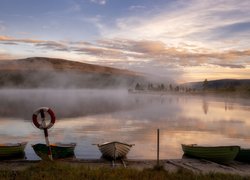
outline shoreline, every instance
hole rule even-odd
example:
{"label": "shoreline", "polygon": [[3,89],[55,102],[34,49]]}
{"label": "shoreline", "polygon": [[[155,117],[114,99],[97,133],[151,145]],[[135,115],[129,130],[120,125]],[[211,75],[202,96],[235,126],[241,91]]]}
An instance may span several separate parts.
{"label": "shoreline", "polygon": [[[159,165],[165,170],[171,172],[176,172],[181,169],[184,169],[192,172],[198,174],[220,173],[244,176],[250,176],[250,164],[234,161],[227,165],[219,164],[209,161],[202,159],[187,158],[183,159],[166,159],[160,160]],[[66,159],[64,160],[56,160],[55,162],[61,164],[65,164],[73,166],[86,166],[90,168],[97,168],[104,167],[109,168],[125,168],[123,163],[119,160],[115,161],[115,166],[113,167],[111,161],[100,159],[74,159],[72,160]],[[8,170],[15,171],[21,171],[26,169],[32,166],[39,165],[37,164],[44,162],[40,160],[6,160],[4,161],[0,161],[0,171]],[[145,169],[153,169],[156,165],[156,160],[145,160],[128,159],[124,160],[126,168],[130,168],[135,169],[141,171]]]}
{"label": "shoreline", "polygon": [[160,91],[154,90],[156,91],[150,90],[128,90],[128,93],[135,94],[140,94],[157,95],[161,95],[159,96],[168,95],[185,95],[202,96],[207,96],[224,97],[229,97],[246,98],[250,98],[250,92],[244,91],[204,91],[188,92],[184,92],[166,91]]}

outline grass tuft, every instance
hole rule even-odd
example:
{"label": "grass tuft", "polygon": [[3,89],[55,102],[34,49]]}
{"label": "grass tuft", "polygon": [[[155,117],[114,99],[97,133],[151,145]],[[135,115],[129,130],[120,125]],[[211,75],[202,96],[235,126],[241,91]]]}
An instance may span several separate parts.
{"label": "grass tuft", "polygon": [[154,168],[141,170],[143,171],[130,168],[121,168],[99,167],[90,167],[86,165],[72,164],[61,162],[41,162],[21,171],[4,170],[0,170],[0,180],[8,180],[13,179],[17,180],[30,179],[40,180],[44,179],[53,180],[64,180],[62,179],[73,180],[83,179],[90,180],[95,179],[100,180],[104,179],[117,180],[117,179],[122,180],[138,179],[143,180],[152,179],[163,180],[168,179],[172,180],[193,179],[200,179],[204,180],[213,179],[223,180],[227,179],[232,180],[249,179],[250,177],[242,177],[238,175],[234,175],[218,173],[200,174],[194,173],[191,171],[184,169],[180,169],[175,172],[170,172],[165,170],[163,166],[155,166]]}

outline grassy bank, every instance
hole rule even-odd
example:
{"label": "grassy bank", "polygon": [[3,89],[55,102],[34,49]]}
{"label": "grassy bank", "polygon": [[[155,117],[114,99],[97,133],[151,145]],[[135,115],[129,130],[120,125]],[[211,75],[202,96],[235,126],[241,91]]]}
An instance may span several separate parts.
{"label": "grassy bank", "polygon": [[155,179],[159,180],[172,179],[174,180],[179,179],[200,179],[204,180],[209,179],[249,179],[250,177],[242,177],[237,175],[233,175],[217,173],[212,173],[204,175],[205,174],[196,174],[190,171],[185,170],[180,168],[177,172],[169,172],[161,168],[139,170],[128,168],[121,168],[99,167],[89,167],[85,165],[71,165],[66,163],[60,162],[41,162],[31,166],[25,170],[15,171],[8,169],[4,170],[0,170],[0,180],[11,179],[15,179],[19,180],[28,179],[34,179],[38,180],[43,179],[54,179],[52,180],[67,179],[69,180],[74,179],[120,179]]}

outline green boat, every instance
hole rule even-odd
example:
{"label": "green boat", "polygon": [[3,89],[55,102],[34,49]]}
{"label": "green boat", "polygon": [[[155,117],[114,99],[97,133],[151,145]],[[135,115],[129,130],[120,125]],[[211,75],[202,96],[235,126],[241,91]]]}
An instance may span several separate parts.
{"label": "green boat", "polygon": [[250,163],[250,149],[241,148],[238,154],[235,159],[236,160],[241,162],[245,162]]}
{"label": "green boat", "polygon": [[24,150],[27,144],[27,142],[23,142],[21,143],[12,143],[0,144],[0,160],[15,159],[23,159],[25,157],[25,153]]}
{"label": "green boat", "polygon": [[185,155],[198,158],[204,159],[219,163],[224,164],[228,164],[229,162],[234,160],[240,150],[240,146],[199,146],[195,144],[187,145],[182,144],[182,149]]}
{"label": "green boat", "polygon": [[[55,143],[50,145],[52,153],[52,154],[53,159],[57,159],[74,158],[75,156],[74,151],[76,144],[77,143],[71,143],[67,144],[61,143]],[[46,144],[39,144],[41,143],[33,145],[32,146],[35,152],[41,159],[45,160],[49,160],[48,153],[48,148]]]}

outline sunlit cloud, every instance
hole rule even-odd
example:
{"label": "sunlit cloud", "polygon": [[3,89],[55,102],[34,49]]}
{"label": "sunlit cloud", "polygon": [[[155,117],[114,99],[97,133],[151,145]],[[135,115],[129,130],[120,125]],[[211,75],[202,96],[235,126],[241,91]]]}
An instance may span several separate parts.
{"label": "sunlit cloud", "polygon": [[39,43],[46,42],[42,40],[30,39],[19,39],[7,36],[0,36],[0,41],[3,42],[12,42],[19,43],[17,42],[24,43]]}
{"label": "sunlit cloud", "polygon": [[80,48],[76,48],[73,50],[79,53],[84,53],[94,56],[103,57],[101,56],[116,58],[114,57],[118,57],[117,56],[122,54],[122,51],[115,50],[113,49],[109,49],[97,47],[84,47]]}
{"label": "sunlit cloud", "polygon": [[[134,53],[134,58],[147,59],[154,61],[162,62],[184,66],[198,66],[202,64],[212,64],[216,63],[223,66],[230,63],[237,63],[230,66],[236,68],[236,67],[241,68],[245,65],[249,64],[248,59],[242,59],[240,58],[250,57],[249,50],[241,51],[235,51],[235,50],[219,52],[206,49],[204,52],[202,48],[198,53],[191,52],[187,49],[183,48],[179,48],[169,47],[161,41],[137,41],[121,39],[114,40],[107,40],[99,41],[100,45],[108,48],[117,49],[121,49],[124,51],[129,51]],[[241,62],[238,60],[241,59]]]}
{"label": "sunlit cloud", "polygon": [[[103,32],[103,36],[113,38],[121,37],[126,38],[131,38],[131,34],[134,39],[149,39],[160,40],[172,46],[176,46],[184,42],[189,42],[200,47],[206,47],[211,49],[223,46],[224,42],[220,42],[217,40],[233,39],[237,39],[236,33],[245,34],[249,34],[249,29],[248,24],[250,20],[249,1],[243,1],[239,2],[233,1],[227,1],[223,2],[219,1],[178,1],[175,10],[168,9],[162,12],[148,15],[150,17],[131,16],[119,18],[117,20],[116,26],[112,29],[107,29]],[[249,41],[246,39],[241,39],[241,46],[243,46]]]}
{"label": "sunlit cloud", "polygon": [[250,66],[246,66],[245,68],[236,68],[226,67],[215,65],[205,65],[201,66],[185,67],[183,70],[183,75],[186,77],[179,80],[187,83],[187,79],[194,81],[198,81],[206,79],[210,80],[221,79],[226,79],[224,78],[231,79],[249,79],[250,75]]}
{"label": "sunlit cloud", "polygon": [[54,41],[31,39],[16,39],[12,37],[0,36],[0,43],[10,45],[18,45],[18,43],[23,43],[32,44],[36,47],[45,49],[50,50],[58,51],[75,52],[78,54],[87,54],[95,58],[102,58],[111,60],[115,61],[122,60],[126,60],[138,62],[143,63],[146,61],[150,61],[168,65],[187,66],[198,66],[206,64],[210,64],[224,67],[237,68],[243,68],[247,65],[249,65],[248,57],[250,56],[250,50],[236,51],[238,50],[223,51],[223,52],[206,49],[201,49],[191,53],[190,49],[174,47],[170,47],[162,41],[138,40],[138,41],[127,39],[106,39],[100,40],[95,43],[90,43],[82,41],[77,42],[70,42]]}
{"label": "sunlit cloud", "polygon": [[0,60],[8,60],[20,58],[20,56],[16,56],[12,54],[8,53],[5,52],[0,49]]}

